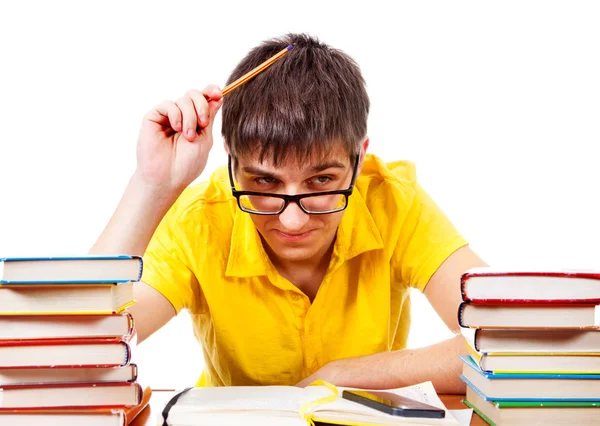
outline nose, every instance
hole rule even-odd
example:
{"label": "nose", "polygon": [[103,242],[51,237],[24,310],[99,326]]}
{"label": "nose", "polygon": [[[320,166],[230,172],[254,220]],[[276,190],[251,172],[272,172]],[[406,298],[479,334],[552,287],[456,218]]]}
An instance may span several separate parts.
{"label": "nose", "polygon": [[308,214],[304,213],[296,203],[290,202],[283,212],[279,214],[279,220],[283,226],[285,231],[289,231],[294,232],[301,230],[306,224],[310,218]]}

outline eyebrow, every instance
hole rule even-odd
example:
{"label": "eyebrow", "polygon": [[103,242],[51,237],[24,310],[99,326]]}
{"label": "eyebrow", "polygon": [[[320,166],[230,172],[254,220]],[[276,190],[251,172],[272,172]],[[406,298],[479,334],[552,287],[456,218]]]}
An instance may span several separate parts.
{"label": "eyebrow", "polygon": [[[330,161],[328,162],[322,163],[315,166],[310,169],[311,172],[316,173],[321,172],[330,168],[334,168],[345,169],[347,166],[344,164],[337,161]],[[262,169],[259,167],[250,165],[242,167],[242,171],[249,174],[262,175],[266,175],[270,176],[277,177],[278,174],[268,170]]]}
{"label": "eyebrow", "polygon": [[331,161],[324,163],[314,166],[312,169],[313,172],[320,172],[326,170],[330,168],[334,168],[345,169],[346,165],[337,161]]}

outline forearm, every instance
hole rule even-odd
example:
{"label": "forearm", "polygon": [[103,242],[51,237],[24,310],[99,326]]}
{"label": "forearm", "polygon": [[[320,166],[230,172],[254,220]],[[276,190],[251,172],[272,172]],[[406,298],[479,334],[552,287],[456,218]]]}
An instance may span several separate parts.
{"label": "forearm", "polygon": [[166,190],[146,184],[138,175],[134,174],[131,178],[125,191],[112,217],[102,233],[90,251],[94,254],[120,254],[143,255],[150,240],[159,223],[180,194],[180,191]]}
{"label": "forearm", "polygon": [[457,356],[465,353],[465,339],[461,336],[457,336],[451,339],[423,348],[380,353],[368,356],[342,360],[333,363],[335,381],[335,385],[376,389],[385,389],[402,387],[430,380],[438,393],[461,394],[465,392],[465,386],[458,376],[461,371],[461,362]]}

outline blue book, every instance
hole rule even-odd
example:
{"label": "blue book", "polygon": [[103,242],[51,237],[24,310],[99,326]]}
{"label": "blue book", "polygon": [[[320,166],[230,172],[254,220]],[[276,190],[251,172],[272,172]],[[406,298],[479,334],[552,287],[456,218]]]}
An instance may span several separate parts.
{"label": "blue book", "polygon": [[600,375],[596,374],[512,374],[484,372],[470,356],[459,356],[464,364],[462,373],[460,377],[470,388],[486,401],[504,401],[523,402],[528,401],[545,402],[571,401],[590,402],[600,402]]}
{"label": "blue book", "polygon": [[14,257],[0,258],[0,285],[59,284],[78,284],[125,283],[141,280],[143,261],[140,256],[129,256],[125,255],[105,256],[89,255],[87,256],[63,257]]}

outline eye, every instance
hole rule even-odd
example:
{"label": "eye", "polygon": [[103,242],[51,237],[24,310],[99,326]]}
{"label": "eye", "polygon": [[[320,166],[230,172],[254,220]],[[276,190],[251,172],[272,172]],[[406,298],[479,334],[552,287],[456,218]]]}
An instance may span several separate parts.
{"label": "eye", "polygon": [[332,182],[333,180],[330,176],[322,175],[323,176],[318,176],[314,177],[311,179],[311,183],[317,185],[326,185]]}
{"label": "eye", "polygon": [[270,185],[276,183],[276,179],[270,176],[263,176],[261,177],[257,177],[253,178],[253,182],[258,185]]}

